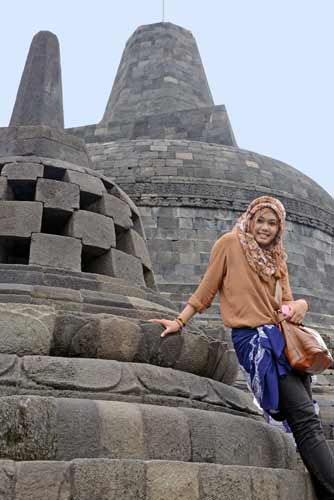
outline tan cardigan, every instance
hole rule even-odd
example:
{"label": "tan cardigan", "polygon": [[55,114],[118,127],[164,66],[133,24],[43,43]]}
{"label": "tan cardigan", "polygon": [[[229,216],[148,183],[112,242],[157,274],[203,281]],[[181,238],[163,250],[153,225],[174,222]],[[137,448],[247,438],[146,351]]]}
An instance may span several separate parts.
{"label": "tan cardigan", "polygon": [[[225,326],[234,328],[243,327],[249,327],[253,328],[261,325],[277,323],[277,316],[275,311],[279,307],[274,297],[276,281],[273,276],[268,282],[263,281],[249,265],[236,233],[229,232],[218,239],[212,249],[207,270],[195,293],[191,296],[188,302],[196,311],[201,313],[210,306],[217,292],[220,292],[220,309]],[[283,303],[292,302],[293,298],[287,275],[280,280],[283,294]]]}

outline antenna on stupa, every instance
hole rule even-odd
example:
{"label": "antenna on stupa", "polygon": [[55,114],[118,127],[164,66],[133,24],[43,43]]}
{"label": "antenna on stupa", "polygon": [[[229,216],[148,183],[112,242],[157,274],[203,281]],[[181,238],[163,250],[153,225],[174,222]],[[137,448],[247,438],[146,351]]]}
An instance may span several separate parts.
{"label": "antenna on stupa", "polygon": [[165,0],[162,0],[162,22],[165,22]]}

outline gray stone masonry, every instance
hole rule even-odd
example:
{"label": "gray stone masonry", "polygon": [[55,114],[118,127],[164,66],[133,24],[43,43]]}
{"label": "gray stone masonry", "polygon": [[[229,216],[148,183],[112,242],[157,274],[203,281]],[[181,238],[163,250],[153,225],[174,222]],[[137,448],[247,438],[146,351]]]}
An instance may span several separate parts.
{"label": "gray stone masonry", "polygon": [[178,26],[168,23],[157,23],[138,28],[128,41],[126,45],[103,118],[102,123],[107,123],[114,120],[121,120],[126,121],[146,115],[151,114],[212,106],[213,101],[195,40],[190,32]]}
{"label": "gray stone masonry", "polygon": [[[270,194],[278,197],[285,205],[287,212],[286,246],[289,258],[288,262],[292,287],[297,298],[302,297],[308,301],[312,312],[333,315],[334,305],[333,289],[334,243],[334,202],[332,197],[310,179],[286,164],[258,154],[226,146],[183,140],[155,140],[151,139],[88,145],[96,168],[115,179],[140,208],[154,271],[161,290],[174,302],[176,308],[181,310],[189,297],[197,287],[206,269],[213,243],[223,234],[231,229],[237,218],[253,198],[265,194]],[[207,310],[201,318],[220,318],[219,303],[215,302],[211,309]],[[131,169],[126,169],[126,162],[131,162]],[[169,171],[174,168],[174,175]]]}
{"label": "gray stone masonry", "polygon": [[10,126],[27,125],[46,125],[58,129],[64,129],[62,89],[59,45],[57,37],[53,34],[47,31],[41,31],[34,36],[25,66],[18,91],[14,108],[10,122]]}
{"label": "gray stone masonry", "polygon": [[33,264],[57,268],[68,269],[72,271],[81,271],[81,258],[82,244],[78,239],[62,236],[38,233],[32,233],[29,260],[29,264],[35,265]]}
{"label": "gray stone masonry", "polygon": [[95,212],[95,211],[99,213],[113,218],[115,224],[120,227],[124,229],[129,229],[134,226],[131,217],[131,210],[128,204],[123,201],[117,197],[110,194],[103,194],[103,196],[96,202],[88,206],[88,210]]}
{"label": "gray stone masonry", "polygon": [[293,471],[285,469],[269,469],[240,466],[233,466],[203,463],[189,463],[177,461],[164,461],[121,459],[76,459],[72,461],[18,462],[7,460],[0,461],[0,472],[3,500],[45,500],[45,490],[50,500],[66,499],[95,500],[158,500],[213,500],[218,498],[232,500],[259,500],[268,499],[293,500],[300,498],[307,500],[315,500],[309,478],[304,471]]}
{"label": "gray stone masonry", "polygon": [[93,261],[91,261],[87,267],[87,271],[100,274],[111,276],[125,280],[138,286],[144,286],[145,284],[143,273],[143,267],[140,259],[128,254],[123,251],[112,249]]}
{"label": "gray stone masonry", "polygon": [[64,179],[67,182],[79,185],[81,193],[91,195],[95,197],[103,196],[101,195],[106,192],[106,188],[102,182],[98,177],[94,177],[86,173],[76,172],[71,170],[67,170]]}
{"label": "gray stone masonry", "polygon": [[[192,462],[213,462],[218,464],[290,469],[296,469],[296,456],[293,442],[289,437],[273,427],[269,427],[264,422],[220,412],[198,410],[190,408],[170,408],[153,405],[122,402],[86,400],[82,399],[27,396],[1,397],[0,414],[1,431],[0,436],[0,453],[2,458],[18,460],[69,460],[83,456],[87,458],[107,458],[164,460]],[[14,443],[7,437],[15,433],[17,437]]]}
{"label": "gray stone masonry", "polygon": [[74,212],[64,230],[64,235],[80,239],[82,242],[83,247],[89,247],[92,252],[98,254],[108,250],[112,247],[116,247],[116,239],[113,219],[100,214],[82,210],[79,210]]}
{"label": "gray stone masonry", "polygon": [[36,186],[36,192],[35,197],[36,201],[40,201],[44,203],[44,208],[48,208],[57,209],[71,213],[74,209],[78,210],[80,206],[80,190],[78,185],[50,179],[38,179]]}
{"label": "gray stone masonry", "polygon": [[128,254],[133,255],[141,260],[144,265],[149,269],[152,269],[152,265],[150,257],[147,248],[145,240],[134,230],[130,229],[129,231],[117,233],[117,248]]}
{"label": "gray stone masonry", "polygon": [[236,142],[226,109],[224,105],[210,107],[198,108],[190,110],[186,109],[181,111],[171,111],[160,114],[150,114],[126,121],[121,116],[118,121],[114,121],[107,123],[77,127],[66,129],[69,133],[84,139],[86,143],[107,143],[127,139],[132,140],[139,139],[164,139],[168,140],[173,139],[198,141],[211,143],[222,144],[230,146],[237,146]]}
{"label": "gray stone masonry", "polygon": [[41,231],[42,213],[43,208],[42,203],[37,202],[13,201],[2,200],[0,203],[0,211],[1,215],[0,220],[0,237],[11,237],[30,238],[32,233]]}
{"label": "gray stone masonry", "polygon": [[38,177],[43,177],[44,168],[42,164],[38,163],[28,163],[21,164],[23,163],[10,163],[5,165],[1,171],[1,175],[6,177],[8,181],[13,181],[17,180],[22,181],[36,181]]}

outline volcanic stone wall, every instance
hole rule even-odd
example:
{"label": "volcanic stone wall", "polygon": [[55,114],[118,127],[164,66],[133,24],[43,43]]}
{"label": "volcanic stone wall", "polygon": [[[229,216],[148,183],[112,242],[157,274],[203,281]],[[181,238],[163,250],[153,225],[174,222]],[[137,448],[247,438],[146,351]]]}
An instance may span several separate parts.
{"label": "volcanic stone wall", "polygon": [[[236,219],[252,199],[266,193],[276,196],[282,200],[287,210],[286,244],[288,252],[292,287],[297,297],[306,297],[313,312],[332,315],[334,308],[334,299],[332,287],[334,276],[334,203],[331,197],[310,179],[282,162],[250,152],[231,147],[187,141],[138,140],[88,145],[95,167],[105,174],[116,179],[140,208],[156,278],[162,291],[168,292],[180,308],[197,285],[206,268],[211,248],[215,240],[225,232],[231,229]],[[215,306],[208,311],[209,315],[217,315],[219,307]]]}

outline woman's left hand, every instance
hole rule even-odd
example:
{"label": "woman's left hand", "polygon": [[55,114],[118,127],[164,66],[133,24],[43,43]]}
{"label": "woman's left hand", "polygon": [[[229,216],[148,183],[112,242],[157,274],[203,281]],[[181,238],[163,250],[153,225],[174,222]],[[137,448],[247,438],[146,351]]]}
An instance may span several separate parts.
{"label": "woman's left hand", "polygon": [[289,303],[289,304],[291,312],[288,319],[293,323],[300,324],[304,319],[306,313],[308,309],[308,306],[305,300],[302,299]]}

